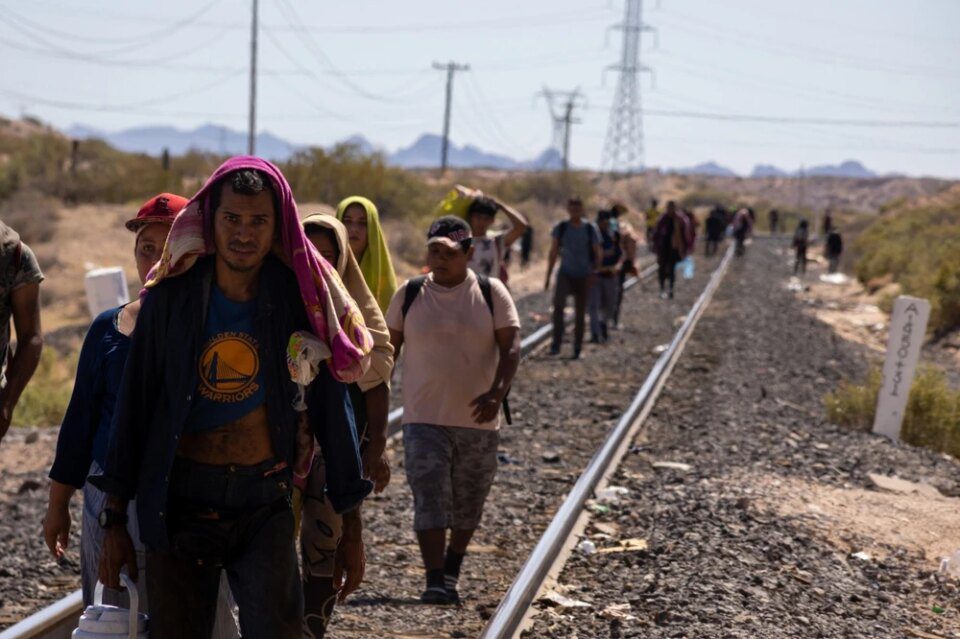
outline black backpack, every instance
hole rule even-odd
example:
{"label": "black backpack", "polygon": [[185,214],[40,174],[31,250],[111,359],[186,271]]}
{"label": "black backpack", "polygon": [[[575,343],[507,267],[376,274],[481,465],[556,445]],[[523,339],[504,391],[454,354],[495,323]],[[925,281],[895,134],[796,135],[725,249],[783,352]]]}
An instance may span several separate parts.
{"label": "black backpack", "polygon": [[[422,275],[410,279],[406,286],[403,305],[402,306],[402,317],[405,319],[410,307],[417,298],[427,279],[427,275]],[[492,316],[494,313],[492,290],[490,280],[486,275],[476,273],[476,278],[485,302]],[[512,419],[508,399],[510,390],[509,387],[503,401],[503,407],[505,419],[508,425],[512,425]]]}

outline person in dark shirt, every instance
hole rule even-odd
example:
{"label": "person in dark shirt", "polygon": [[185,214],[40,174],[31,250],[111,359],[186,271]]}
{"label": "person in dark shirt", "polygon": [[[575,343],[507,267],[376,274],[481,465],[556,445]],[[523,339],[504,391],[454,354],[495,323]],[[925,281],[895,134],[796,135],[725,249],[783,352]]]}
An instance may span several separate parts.
{"label": "person in dark shirt", "polygon": [[[85,605],[92,604],[98,573],[98,562],[105,532],[98,524],[98,517],[106,498],[106,494],[85,480],[89,474],[99,474],[104,466],[110,427],[124,366],[140,305],[140,299],[101,313],[90,326],[81,350],[73,392],[60,428],[55,459],[49,474],[51,481],[47,513],[43,523],[44,538],[51,553],[59,560],[67,548],[71,524],[69,504],[75,490],[83,490],[80,556],[83,600]],[[141,207],[136,217],[126,223],[127,229],[136,233],[134,252],[139,279],[142,285],[150,269],[159,258],[175,214],[186,205],[188,199],[165,192],[153,198]],[[126,599],[109,590],[104,593],[104,603],[128,606]],[[128,510],[130,535],[139,541],[134,507]],[[140,611],[146,613],[148,600],[144,582],[140,579]],[[145,565],[142,545],[137,544],[138,566],[142,569]]]}
{"label": "person in dark shirt", "polygon": [[807,253],[809,242],[809,222],[806,220],[801,220],[794,234],[792,244],[795,251],[794,274],[805,274],[807,265]]}
{"label": "person in dark shirt", "polygon": [[716,255],[720,241],[722,241],[727,224],[725,209],[719,204],[713,207],[706,221],[705,257]]}
{"label": "person in dark shirt", "polygon": [[320,445],[327,471],[327,493],[336,512],[354,510],[373,487],[362,475],[353,411],[346,385],[362,375],[372,342],[359,311],[332,269],[305,237],[289,187],[279,168],[260,158],[238,156],[220,167],[177,217],[155,270],[150,275],[119,391],[103,473],[89,479],[109,495],[99,522],[107,531],[100,563],[100,580],[115,588],[122,565],[136,578],[134,547],[125,526],[127,501],[136,496],[141,538],[147,548],[147,587],[152,615],[150,633],[155,639],[211,636],[221,568],[226,571],[238,608],[243,637],[302,637],[303,599],[295,549],[294,520],[290,502],[294,469],[303,466],[297,432],[304,418]]}
{"label": "person in dark shirt", "polygon": [[843,242],[842,237],[837,227],[832,227],[826,238],[825,247],[825,256],[828,261],[828,273],[834,273],[838,272],[840,259],[843,251]]}
{"label": "person in dark shirt", "polygon": [[[674,202],[669,200],[665,213],[661,216],[656,225],[653,236],[653,246],[657,257],[659,286],[661,299],[673,298],[674,292],[676,266],[689,252],[691,247],[689,241],[692,234],[687,217],[679,212]],[[665,288],[669,282],[669,289]]]}

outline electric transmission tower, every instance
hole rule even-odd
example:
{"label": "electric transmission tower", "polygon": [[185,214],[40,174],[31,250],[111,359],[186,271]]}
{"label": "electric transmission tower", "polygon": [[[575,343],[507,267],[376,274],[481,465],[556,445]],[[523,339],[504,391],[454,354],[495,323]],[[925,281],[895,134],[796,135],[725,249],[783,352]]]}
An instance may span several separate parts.
{"label": "electric transmission tower", "polygon": [[626,0],[624,22],[611,28],[622,31],[623,35],[621,58],[618,64],[610,65],[606,70],[617,70],[619,74],[615,96],[611,109],[602,163],[605,170],[612,172],[630,173],[643,167],[644,151],[639,75],[643,72],[653,73],[652,69],[640,63],[640,49],[641,33],[645,31],[655,32],[654,28],[644,23],[642,19],[642,0]]}
{"label": "electric transmission tower", "polygon": [[571,130],[572,124],[581,123],[580,119],[574,116],[575,109],[586,107],[585,99],[578,88],[572,91],[562,91],[544,88],[536,97],[544,97],[547,103],[550,112],[553,128],[551,147],[560,153],[562,157],[562,165],[565,172],[569,170],[569,157]]}

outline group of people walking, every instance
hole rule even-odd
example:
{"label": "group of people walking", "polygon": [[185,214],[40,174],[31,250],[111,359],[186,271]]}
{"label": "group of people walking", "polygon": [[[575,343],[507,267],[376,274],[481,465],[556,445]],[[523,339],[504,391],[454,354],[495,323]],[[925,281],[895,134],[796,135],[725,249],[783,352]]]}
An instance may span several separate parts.
{"label": "group of people walking", "polygon": [[[259,157],[235,157],[221,165],[191,199],[167,192],[149,199],[127,223],[142,289],[136,300],[96,316],[82,344],[73,393],[61,425],[43,528],[44,541],[56,558],[65,555],[71,532],[70,503],[77,490],[84,493],[79,555],[84,603],[90,604],[98,580],[107,586],[106,603],[122,604],[120,571],[136,580],[141,608],[150,614],[152,637],[323,637],[335,606],[360,585],[365,569],[362,504],[369,493],[383,491],[392,479],[386,448],[391,381],[401,352],[404,470],[414,500],[413,527],[423,560],[425,604],[459,604],[459,576],[497,469],[501,414],[520,362],[519,315],[506,283],[510,246],[533,240],[529,220],[512,206],[482,192],[464,190],[465,212],[433,219],[425,238],[425,273],[399,286],[376,204],[363,196],[346,197],[332,214],[301,215],[280,169]],[[636,272],[641,237],[626,220],[627,207],[614,203],[588,221],[583,200],[574,194],[567,199],[567,219],[552,227],[544,288],[553,287],[552,355],[561,352],[567,299],[574,297],[573,359],[580,358],[589,314],[590,340],[601,345],[619,325],[624,282]],[[0,355],[6,364],[0,383],[0,437],[10,425],[12,411],[38,363],[41,347],[39,289],[43,276],[33,252],[0,222]],[[645,216],[647,246],[656,257],[661,298],[673,298],[678,265],[692,257],[699,225],[693,214],[670,201],[661,214],[654,200]],[[706,254],[713,255],[728,228],[741,247],[753,226],[746,208],[730,217],[717,206],[706,219]],[[7,356],[11,316],[19,339],[16,350]],[[499,212],[507,221],[506,229],[493,231]]]}
{"label": "group of people walking", "polygon": [[[493,197],[477,197],[466,219],[448,216],[433,221],[425,240],[427,273],[399,287],[375,204],[362,196],[344,199],[334,215],[312,214],[301,219],[286,179],[274,165],[254,157],[237,157],[223,164],[191,199],[167,193],[152,197],[128,223],[143,291],[135,301],[97,316],[84,339],[74,391],[61,427],[43,533],[52,554],[63,557],[71,532],[69,504],[77,489],[85,493],[80,549],[84,602],[91,603],[97,580],[107,585],[107,602],[121,603],[119,572],[134,577],[153,637],[322,637],[335,605],[359,586],[365,571],[362,502],[371,491],[383,491],[391,479],[385,451],[394,360],[402,351],[404,468],[414,499],[414,529],[422,552],[425,580],[421,601],[432,605],[458,603],[458,576],[496,471],[501,408],[519,365],[519,317],[510,294],[497,275],[501,250],[526,231],[525,218]],[[16,288],[22,298],[43,279],[32,255],[24,245]],[[504,211],[513,225],[504,235],[486,233],[497,211]],[[18,335],[30,339],[22,318],[18,312]],[[27,357],[29,341],[16,354]]]}

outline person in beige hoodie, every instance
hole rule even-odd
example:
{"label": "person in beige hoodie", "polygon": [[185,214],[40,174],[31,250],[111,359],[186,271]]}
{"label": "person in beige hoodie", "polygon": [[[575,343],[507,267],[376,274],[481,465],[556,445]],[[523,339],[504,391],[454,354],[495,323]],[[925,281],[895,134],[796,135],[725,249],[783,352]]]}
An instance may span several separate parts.
{"label": "person in beige hoodie", "polygon": [[[312,214],[302,220],[307,237],[329,263],[335,267],[348,292],[358,305],[374,342],[368,371],[359,382],[350,386],[358,433],[361,437],[361,453],[365,475],[374,481],[376,493],[384,490],[390,479],[390,467],[384,455],[389,404],[389,385],[394,362],[393,351],[383,313],[366,283],[350,246],[346,227],[332,215]],[[343,601],[362,581],[365,563],[360,508],[341,516],[336,514],[324,494],[324,473],[322,457],[318,457],[311,470],[303,495],[300,537],[303,563],[304,619],[304,637],[318,638],[323,636],[337,600]]]}

